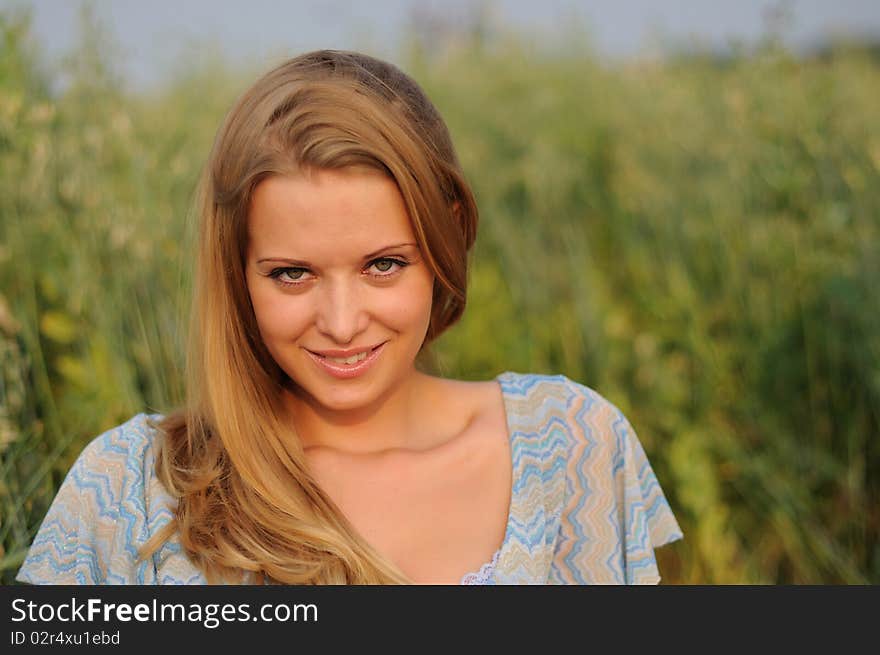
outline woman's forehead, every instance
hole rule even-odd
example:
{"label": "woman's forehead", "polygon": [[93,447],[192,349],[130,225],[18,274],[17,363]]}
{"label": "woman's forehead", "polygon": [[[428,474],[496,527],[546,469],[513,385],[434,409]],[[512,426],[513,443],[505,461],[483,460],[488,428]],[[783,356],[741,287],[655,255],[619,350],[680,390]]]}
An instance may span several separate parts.
{"label": "woman's forehead", "polygon": [[316,171],[310,175],[275,176],[261,182],[253,193],[248,219],[249,246],[257,257],[279,256],[300,258],[325,254],[347,254],[358,257],[394,245],[416,242],[405,204],[395,182],[387,176],[375,172],[349,171]]}

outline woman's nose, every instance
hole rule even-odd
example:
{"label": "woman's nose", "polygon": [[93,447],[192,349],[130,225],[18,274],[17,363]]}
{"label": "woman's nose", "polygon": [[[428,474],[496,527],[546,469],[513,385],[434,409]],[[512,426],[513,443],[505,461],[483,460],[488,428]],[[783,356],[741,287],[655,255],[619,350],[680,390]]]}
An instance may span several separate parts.
{"label": "woman's nose", "polygon": [[368,322],[368,316],[363,305],[359,290],[356,285],[341,281],[326,280],[321,291],[317,296],[316,326],[318,330],[340,344],[347,344],[352,342],[356,336],[366,329]]}

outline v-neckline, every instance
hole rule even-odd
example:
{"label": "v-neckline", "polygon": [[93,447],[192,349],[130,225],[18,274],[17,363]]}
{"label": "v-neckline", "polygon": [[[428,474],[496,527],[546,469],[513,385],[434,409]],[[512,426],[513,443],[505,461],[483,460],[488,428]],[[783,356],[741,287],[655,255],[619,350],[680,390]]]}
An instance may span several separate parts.
{"label": "v-neckline", "polygon": [[511,468],[511,479],[510,498],[504,537],[501,544],[492,557],[490,561],[484,564],[476,571],[464,574],[458,584],[463,584],[466,578],[473,576],[483,576],[487,567],[491,568],[485,581],[489,582],[494,579],[496,569],[503,556],[510,541],[512,533],[514,498],[516,491],[516,482],[517,478],[516,471],[517,454],[514,450],[515,444],[511,427],[511,410],[509,398],[503,378],[510,376],[511,372],[502,372],[494,378],[500,388],[505,417],[505,425],[508,439]]}

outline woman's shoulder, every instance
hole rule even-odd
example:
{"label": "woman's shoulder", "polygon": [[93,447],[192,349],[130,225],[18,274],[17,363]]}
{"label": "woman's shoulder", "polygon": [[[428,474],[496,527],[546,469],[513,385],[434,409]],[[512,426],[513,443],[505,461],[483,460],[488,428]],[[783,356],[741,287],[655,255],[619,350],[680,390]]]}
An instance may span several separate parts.
{"label": "woman's shoulder", "polygon": [[104,431],[90,441],[83,449],[75,465],[91,468],[121,467],[125,468],[136,462],[143,462],[154,455],[154,450],[163,434],[158,426],[163,417],[159,414],[139,413],[123,423]]}
{"label": "woman's shoulder", "polygon": [[586,421],[592,424],[601,424],[607,427],[613,427],[618,424],[628,427],[628,422],[622,411],[612,402],[593,388],[560,374],[547,374],[521,373],[508,371],[499,374],[496,378],[502,389],[509,415],[519,419],[547,422],[558,416],[565,416],[568,420],[582,423]]}
{"label": "woman's shoulder", "polygon": [[552,397],[569,397],[573,395],[587,395],[603,402],[608,402],[597,391],[562,374],[526,373],[506,371],[499,374],[495,378],[507,393],[529,397],[547,396]]}
{"label": "woman's shoulder", "polygon": [[149,486],[153,473],[156,451],[163,434],[158,425],[163,417],[157,414],[140,413],[128,420],[99,434],[84,447],[68,473],[64,484],[78,488],[86,486],[96,489],[95,493],[102,492],[108,498],[100,498],[101,501],[116,502],[123,492],[135,497],[143,497],[143,490]]}
{"label": "woman's shoulder", "polygon": [[[604,470],[614,474],[621,470],[624,461],[636,462],[640,467],[648,461],[635,429],[620,408],[593,388],[562,375],[528,374],[506,372],[497,376],[502,388],[513,447],[541,458],[547,467],[556,467],[576,456],[582,457],[581,465],[588,461],[595,472]],[[570,475],[582,470],[569,468]]]}
{"label": "woman's shoulder", "polygon": [[102,432],[90,440],[80,452],[64,479],[59,492],[80,494],[84,498],[91,497],[95,505],[102,507],[114,507],[124,495],[133,498],[143,498],[145,489],[152,478],[156,449],[162,437],[158,424],[163,417],[157,414],[140,413],[123,423]]}
{"label": "woman's shoulder", "polygon": [[538,436],[554,426],[563,428],[563,432],[573,439],[581,439],[587,433],[605,442],[619,442],[621,434],[632,431],[630,424],[619,408],[593,388],[562,375],[524,373],[505,371],[491,379],[483,381],[467,381],[444,378],[433,378],[441,392],[431,398],[431,406],[442,408],[442,416],[451,421],[455,417],[468,417],[460,420],[470,425],[493,425],[503,432],[508,432],[512,442],[526,438],[542,440],[547,446],[551,443]]}
{"label": "woman's shoulder", "polygon": [[155,426],[162,416],[138,414],[129,420],[102,433],[90,441],[81,452],[65,477],[41,525],[17,578],[23,582],[61,584],[143,583],[149,571],[144,563],[136,563],[137,548],[149,535],[151,527],[167,520],[170,516],[162,491],[153,473],[156,446],[162,432]]}

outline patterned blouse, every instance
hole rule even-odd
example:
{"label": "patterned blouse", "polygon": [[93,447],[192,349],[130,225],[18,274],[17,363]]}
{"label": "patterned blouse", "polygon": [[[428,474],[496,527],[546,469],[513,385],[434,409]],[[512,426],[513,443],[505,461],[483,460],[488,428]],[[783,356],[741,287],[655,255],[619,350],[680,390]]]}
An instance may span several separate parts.
{"label": "patterned blouse", "polygon": [[[506,532],[501,547],[490,562],[462,579],[462,584],[657,584],[660,579],[653,549],[683,536],[635,433],[620,411],[596,392],[565,377],[505,372],[496,377],[503,392],[512,456],[513,484]],[[147,423],[160,417],[141,414],[99,436],[84,449],[65,479],[34,540],[16,580],[37,584],[205,584],[205,576],[190,562],[175,535],[149,559],[137,561],[138,548],[173,518],[175,503],[154,474],[154,453],[159,433]]]}

